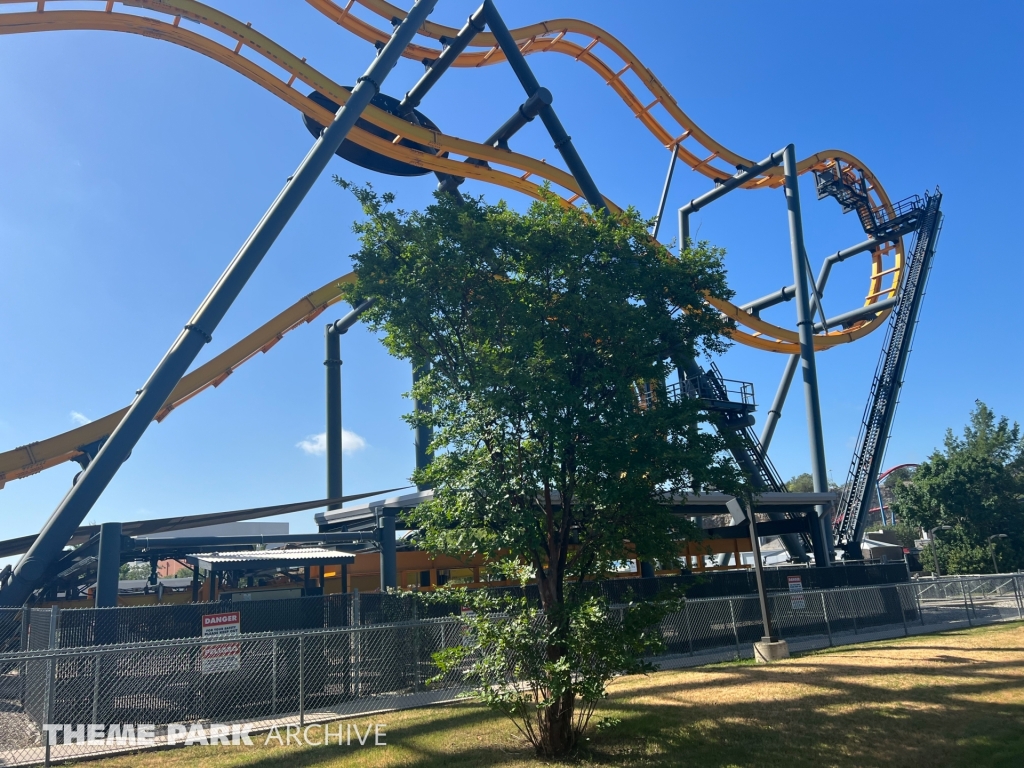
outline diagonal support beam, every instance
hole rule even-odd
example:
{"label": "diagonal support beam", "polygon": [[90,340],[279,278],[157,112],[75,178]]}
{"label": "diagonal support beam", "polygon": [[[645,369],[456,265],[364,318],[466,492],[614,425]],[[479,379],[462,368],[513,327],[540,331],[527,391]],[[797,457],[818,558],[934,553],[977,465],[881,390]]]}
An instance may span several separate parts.
{"label": "diagonal support beam", "polygon": [[31,548],[20,560],[6,589],[0,591],[0,606],[20,606],[44,578],[50,564],[58,557],[75,530],[85,518],[153,419],[174,387],[212,335],[224,316],[372,98],[379,92],[381,84],[436,4],[437,0],[417,0],[411,11],[363,75],[331,123],[322,133],[261,220],[138,393],[128,412],[74,486],[51,516]]}
{"label": "diagonal support beam", "polygon": [[652,234],[653,239],[657,239],[659,233],[670,188],[678,155],[679,143],[674,143],[670,148],[670,160],[658,207]]}
{"label": "diagonal support beam", "polygon": [[[607,209],[605,201],[551,105],[547,104],[539,109],[539,114],[556,147],[579,186],[584,198],[595,209]],[[482,7],[487,24],[528,96],[532,96],[540,90],[540,85],[502,18],[491,0],[485,0]]]}

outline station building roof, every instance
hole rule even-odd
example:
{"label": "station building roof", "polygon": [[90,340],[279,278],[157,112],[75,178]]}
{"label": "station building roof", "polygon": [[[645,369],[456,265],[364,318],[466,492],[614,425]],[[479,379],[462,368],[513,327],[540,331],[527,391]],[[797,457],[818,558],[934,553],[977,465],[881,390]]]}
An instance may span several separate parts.
{"label": "station building roof", "polygon": [[354,562],[355,554],[336,550],[317,547],[305,548],[246,551],[201,553],[190,556],[196,560],[198,568],[210,570],[243,570],[282,567],[291,567],[309,565],[325,565]]}

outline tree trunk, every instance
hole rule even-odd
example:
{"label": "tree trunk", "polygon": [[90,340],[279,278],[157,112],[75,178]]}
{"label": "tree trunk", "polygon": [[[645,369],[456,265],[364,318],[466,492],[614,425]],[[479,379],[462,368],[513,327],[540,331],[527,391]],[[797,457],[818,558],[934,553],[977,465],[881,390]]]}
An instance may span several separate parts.
{"label": "tree trunk", "polygon": [[[553,537],[548,542],[547,561],[549,565],[546,576],[539,583],[541,602],[551,634],[546,649],[546,655],[549,662],[556,663],[566,655],[571,630],[565,604],[563,564],[557,554],[559,549]],[[563,757],[572,753],[576,746],[576,735],[573,729],[575,694],[571,689],[564,693],[547,708],[537,712],[537,728],[539,739],[536,746],[538,755],[546,757]],[[550,512],[550,500],[548,506]]]}
{"label": "tree trunk", "polygon": [[573,721],[575,696],[572,692],[568,692],[563,695],[548,708],[538,713],[538,728],[540,739],[537,748],[538,755],[546,757],[563,757],[572,753],[576,746],[576,735],[573,729]]}

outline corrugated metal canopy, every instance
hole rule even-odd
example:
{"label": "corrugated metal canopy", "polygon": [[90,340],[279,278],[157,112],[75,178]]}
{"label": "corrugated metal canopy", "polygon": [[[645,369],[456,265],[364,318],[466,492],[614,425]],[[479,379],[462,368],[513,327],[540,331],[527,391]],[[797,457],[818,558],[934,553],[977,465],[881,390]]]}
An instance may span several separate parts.
{"label": "corrugated metal canopy", "polygon": [[354,562],[355,554],[335,550],[316,547],[312,548],[280,549],[271,550],[201,553],[193,555],[200,569],[219,570],[230,569],[235,570],[312,565],[323,565]]}

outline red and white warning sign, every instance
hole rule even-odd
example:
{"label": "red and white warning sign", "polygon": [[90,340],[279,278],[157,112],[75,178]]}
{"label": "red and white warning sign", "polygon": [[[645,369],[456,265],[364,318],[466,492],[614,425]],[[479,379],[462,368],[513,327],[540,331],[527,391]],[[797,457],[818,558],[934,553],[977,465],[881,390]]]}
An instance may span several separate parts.
{"label": "red and white warning sign", "polygon": [[[202,646],[201,659],[201,673],[206,674],[233,671],[240,669],[240,652],[241,644],[237,642],[228,642]],[[229,613],[211,614],[202,617],[202,639],[216,639],[240,636],[240,612]]]}
{"label": "red and white warning sign", "polygon": [[798,575],[789,575],[787,578],[789,591],[791,594],[791,609],[805,609],[805,600],[803,592],[802,578]]}

